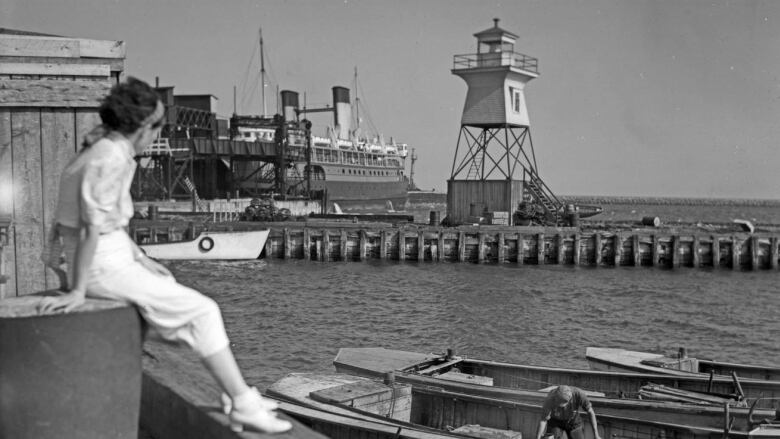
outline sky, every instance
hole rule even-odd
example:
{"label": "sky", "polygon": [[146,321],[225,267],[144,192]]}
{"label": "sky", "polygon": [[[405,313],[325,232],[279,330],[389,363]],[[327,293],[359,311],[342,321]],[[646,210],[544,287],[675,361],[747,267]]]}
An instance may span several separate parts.
{"label": "sky", "polygon": [[[267,109],[275,109],[275,90],[295,90],[310,108],[331,103],[331,86],[353,87],[354,69],[358,69],[359,96],[367,111],[361,115],[388,138],[409,144],[417,153],[414,178],[420,188],[444,191],[452,168],[466,93],[466,83],[451,73],[454,55],[476,53],[476,33],[493,26],[493,18],[500,18],[499,26],[519,36],[514,51],[538,58],[540,76],[528,83],[525,92],[539,174],[556,195],[588,195],[778,199],[780,149],[780,1],[633,0],[478,0],[354,0],[348,1],[282,0],[124,0],[1,0],[0,27],[82,38],[126,41],[126,74],[174,88],[177,94],[212,94],[218,98],[218,114],[227,117],[236,109],[242,114],[261,114],[259,50],[259,29],[264,39]],[[323,134],[330,119],[313,115],[315,134]]]}

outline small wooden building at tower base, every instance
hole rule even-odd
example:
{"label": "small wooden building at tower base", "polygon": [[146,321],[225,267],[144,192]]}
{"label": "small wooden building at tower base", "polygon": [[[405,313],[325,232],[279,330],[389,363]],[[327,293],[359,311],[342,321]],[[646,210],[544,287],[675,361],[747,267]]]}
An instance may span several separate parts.
{"label": "small wooden building at tower base", "polygon": [[0,141],[0,298],[19,296],[58,286],[54,273],[45,269],[41,257],[56,207],[60,174],[67,163],[76,153],[85,134],[99,123],[97,110],[101,100],[120,79],[124,70],[125,42],[58,37],[0,28]]}
{"label": "small wooden building at tower base", "polygon": [[447,216],[449,224],[461,224],[472,223],[480,217],[497,212],[505,212],[507,220],[506,225],[511,225],[512,213],[523,199],[523,181],[511,179],[497,180],[456,180],[450,179],[447,183]]}

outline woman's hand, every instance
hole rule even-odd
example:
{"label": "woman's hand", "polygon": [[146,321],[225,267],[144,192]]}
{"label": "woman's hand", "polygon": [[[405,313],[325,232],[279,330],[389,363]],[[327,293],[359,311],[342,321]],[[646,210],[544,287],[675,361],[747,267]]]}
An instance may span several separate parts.
{"label": "woman's hand", "polygon": [[169,277],[173,278],[173,276],[169,270],[164,266],[158,262],[144,255],[142,255],[138,260],[138,262],[151,272],[165,277]]}
{"label": "woman's hand", "polygon": [[79,306],[85,303],[85,291],[81,290],[71,290],[70,292],[62,294],[58,296],[48,296],[43,298],[37,307],[40,315],[58,313],[67,313],[73,310]]}

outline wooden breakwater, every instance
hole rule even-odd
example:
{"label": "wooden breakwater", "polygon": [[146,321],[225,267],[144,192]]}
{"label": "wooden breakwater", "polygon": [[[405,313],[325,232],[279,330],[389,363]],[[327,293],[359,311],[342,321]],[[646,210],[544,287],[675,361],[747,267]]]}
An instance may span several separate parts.
{"label": "wooden breakwater", "polygon": [[702,234],[682,231],[646,229],[627,231],[587,231],[576,228],[481,226],[444,227],[420,225],[395,226],[381,223],[322,223],[305,221],[270,223],[239,222],[198,224],[192,222],[135,220],[131,225],[131,234],[138,243],[188,239],[202,230],[240,230],[270,228],[270,233],[264,252],[266,258],[297,259],[326,262],[333,261],[394,260],[399,261],[435,262],[439,261],[525,265],[616,266],[679,268],[718,268],[744,270],[778,270],[779,244],[778,236],[766,234],[732,233],[728,234]]}

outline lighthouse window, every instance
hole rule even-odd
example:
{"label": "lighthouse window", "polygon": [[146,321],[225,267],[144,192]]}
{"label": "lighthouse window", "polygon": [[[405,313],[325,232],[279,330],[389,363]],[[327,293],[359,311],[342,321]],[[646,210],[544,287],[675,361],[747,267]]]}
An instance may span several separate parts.
{"label": "lighthouse window", "polygon": [[512,108],[514,112],[519,113],[521,110],[521,91],[518,89],[514,88],[510,88],[510,92],[512,101]]}

